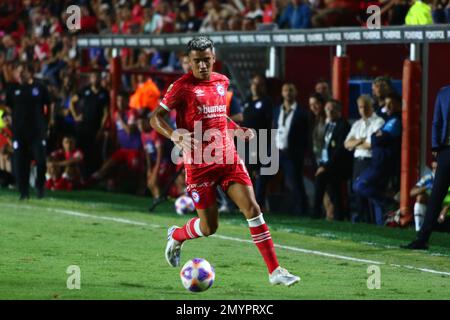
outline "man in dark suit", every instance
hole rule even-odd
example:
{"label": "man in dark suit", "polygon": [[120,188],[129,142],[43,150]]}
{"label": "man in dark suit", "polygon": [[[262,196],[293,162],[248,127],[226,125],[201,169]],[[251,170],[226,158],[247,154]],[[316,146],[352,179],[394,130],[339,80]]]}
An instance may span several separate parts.
{"label": "man in dark suit", "polygon": [[347,150],[344,145],[345,140],[350,130],[350,126],[348,122],[342,118],[342,106],[340,102],[336,100],[330,100],[325,104],[326,119],[327,123],[325,128],[325,132],[322,153],[318,168],[316,172],[314,206],[314,217],[319,219],[322,215],[322,205],[325,192],[327,190],[335,209],[335,220],[344,220],[344,205],[342,200],[343,182],[351,177],[352,169],[352,153]]}
{"label": "man in dark suit", "polygon": [[415,240],[407,245],[402,247],[408,249],[428,249],[428,241],[431,235],[432,231],[436,224],[441,208],[444,199],[447,194],[450,183],[450,86],[446,86],[441,89],[436,98],[432,128],[432,150],[437,158],[437,167],[434,181],[425,216],[424,222]]}
{"label": "man in dark suit", "polygon": [[296,86],[290,83],[285,83],[282,88],[283,104],[275,110],[274,121],[274,128],[278,130],[275,139],[276,147],[280,153],[280,166],[283,172],[285,181],[287,186],[290,190],[291,199],[294,206],[293,211],[297,214],[307,214],[309,208],[303,178],[304,156],[308,141],[309,124],[306,111],[302,109],[296,100],[297,96],[297,91]]}

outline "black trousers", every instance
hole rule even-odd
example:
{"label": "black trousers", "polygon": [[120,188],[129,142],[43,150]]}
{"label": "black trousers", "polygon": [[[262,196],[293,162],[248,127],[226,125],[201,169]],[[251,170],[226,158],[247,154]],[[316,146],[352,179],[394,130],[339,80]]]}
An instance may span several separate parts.
{"label": "black trousers", "polygon": [[314,208],[314,216],[317,218],[322,217],[323,215],[322,205],[325,192],[328,192],[331,201],[334,206],[334,220],[344,220],[346,215],[344,205],[342,189],[343,183],[345,179],[339,176],[337,172],[332,172],[326,171],[315,178],[315,185]]}
{"label": "black trousers", "polygon": [[30,169],[31,161],[35,159],[37,170],[36,189],[43,190],[45,182],[46,166],[46,143],[45,139],[35,138],[33,139],[13,139],[13,146],[14,150],[13,154],[14,172],[16,178],[16,182],[21,196],[29,196],[29,187]]}
{"label": "black trousers", "polygon": [[[358,193],[354,192],[354,197],[357,211],[359,218],[366,222],[372,222],[371,220],[369,202],[367,198],[363,196]],[[356,181],[360,174],[370,166],[371,162],[371,158],[355,158],[353,164],[353,179],[352,183]]]}
{"label": "black trousers", "polygon": [[290,192],[291,202],[293,206],[292,210],[294,214],[301,215],[308,215],[309,211],[309,206],[304,183],[303,178],[303,157],[299,157],[298,159],[294,159],[287,153],[283,151],[280,151],[280,167],[283,172],[285,183]]}
{"label": "black trousers", "polygon": [[437,219],[441,210],[442,204],[444,199],[447,194],[450,183],[450,146],[447,146],[440,150],[437,156],[437,168],[431,194],[429,198],[426,212],[424,222],[418,234],[418,240],[427,243],[432,232],[437,223]]}

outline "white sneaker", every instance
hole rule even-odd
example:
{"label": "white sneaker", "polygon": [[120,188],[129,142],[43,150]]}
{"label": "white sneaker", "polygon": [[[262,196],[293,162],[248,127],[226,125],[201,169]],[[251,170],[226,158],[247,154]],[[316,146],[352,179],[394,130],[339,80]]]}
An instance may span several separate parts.
{"label": "white sneaker", "polygon": [[172,235],[174,231],[178,228],[180,227],[177,226],[173,226],[168,229],[168,240],[167,245],[165,250],[165,254],[166,260],[172,267],[176,267],[180,265],[180,259],[182,243],[174,239],[173,239]]}
{"label": "white sneaker", "polygon": [[290,286],[300,281],[300,277],[291,274],[285,269],[279,266],[269,275],[269,281],[272,285],[283,284],[286,286]]}

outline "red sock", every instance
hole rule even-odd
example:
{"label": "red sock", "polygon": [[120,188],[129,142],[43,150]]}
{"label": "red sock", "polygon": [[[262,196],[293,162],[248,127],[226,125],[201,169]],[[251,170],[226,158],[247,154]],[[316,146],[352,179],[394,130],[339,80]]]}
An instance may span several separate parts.
{"label": "red sock", "polygon": [[176,241],[182,242],[186,240],[198,238],[203,236],[200,229],[200,219],[197,217],[190,219],[184,226],[175,230],[172,235],[173,239],[178,240]]}
{"label": "red sock", "polygon": [[246,220],[248,221],[251,235],[252,235],[253,241],[258,248],[267,266],[270,275],[279,265],[273,242],[271,238],[270,232],[261,214],[261,215],[255,218]]}

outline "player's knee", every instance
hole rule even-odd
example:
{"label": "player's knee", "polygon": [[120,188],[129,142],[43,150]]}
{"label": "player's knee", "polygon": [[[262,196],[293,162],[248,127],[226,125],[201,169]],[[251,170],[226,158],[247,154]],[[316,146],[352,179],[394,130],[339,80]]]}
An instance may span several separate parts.
{"label": "player's knee", "polygon": [[255,218],[261,214],[261,210],[258,204],[256,202],[251,204],[245,210],[245,212],[244,212],[247,219]]}

